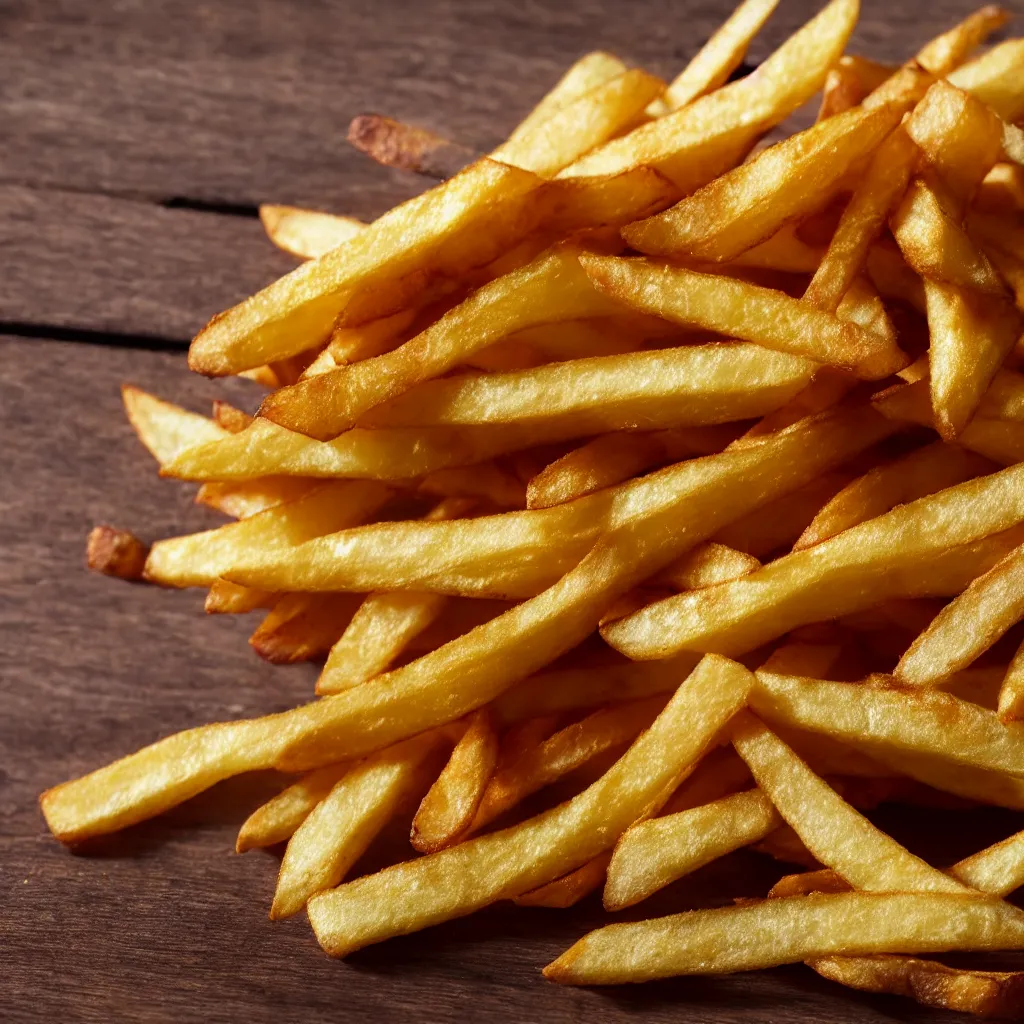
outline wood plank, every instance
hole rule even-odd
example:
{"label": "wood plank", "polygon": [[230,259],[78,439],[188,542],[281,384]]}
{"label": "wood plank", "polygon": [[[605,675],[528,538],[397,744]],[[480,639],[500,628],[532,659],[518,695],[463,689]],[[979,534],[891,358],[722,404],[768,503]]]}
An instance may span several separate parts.
{"label": "wood plank", "polygon": [[[74,0],[9,0],[0,9],[0,182],[166,198],[177,196],[247,204],[269,201],[307,204],[362,216],[379,213],[415,188],[403,175],[377,170],[343,141],[347,125],[357,113],[378,112],[408,120],[482,149],[494,145],[581,52],[601,46],[667,77],[674,74],[727,14],[732,0],[637,0],[616,5],[587,0],[525,5],[478,0],[450,3],[259,0],[241,8],[225,0],[185,6],[170,0],[141,0],[84,6]],[[878,59],[897,61],[977,6],[977,0],[936,0],[926,5],[867,0],[852,48]],[[821,4],[814,0],[788,0],[752,46],[751,59],[758,60]]]}
{"label": "wood plank", "polygon": [[[242,381],[209,382],[188,374],[181,355],[3,338],[4,373],[0,379],[0,552],[0,861],[5,910],[0,919],[0,1002],[9,1021],[250,1021],[465,1021],[524,1021],[573,1022],[666,1021],[803,1022],[943,1021],[950,1018],[902,1001],[869,997],[835,988],[802,967],[716,979],[690,979],[604,991],[565,989],[543,982],[538,969],[606,916],[594,897],[570,911],[528,910],[508,905],[364,951],[341,964],[320,953],[303,918],[273,925],[266,916],[276,868],[275,857],[257,851],[240,858],[231,853],[236,827],[275,782],[261,775],[225,784],[171,813],[72,855],[50,838],[35,804],[38,792],[177,729],[207,721],[274,711],[308,699],[314,675],[309,666],[282,668],[263,664],[246,647],[250,617],[203,616],[201,593],[161,590],[91,575],[83,568],[83,539],[94,522],[111,521],[150,538],[208,526],[217,517],[190,504],[193,488],[157,479],[152,462],[133,437],[120,409],[118,384],[128,379],[200,410],[216,393],[250,404],[257,392]],[[709,867],[635,910],[642,917],[764,893],[783,869],[757,854],[741,854]],[[1006,816],[942,814],[939,825],[949,859],[1012,831]],[[901,811],[894,824],[905,831],[913,813]]]}
{"label": "wood plank", "polygon": [[272,246],[257,219],[180,209],[167,209],[148,202],[53,190],[0,185],[0,245],[5,255],[5,271],[0,277],[0,321],[143,335],[186,342],[213,316],[296,266],[299,261]]}

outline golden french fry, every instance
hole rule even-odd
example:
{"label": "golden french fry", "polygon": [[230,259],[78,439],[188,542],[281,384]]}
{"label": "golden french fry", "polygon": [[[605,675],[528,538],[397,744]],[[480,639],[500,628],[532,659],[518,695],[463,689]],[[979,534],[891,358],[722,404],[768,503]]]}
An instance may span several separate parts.
{"label": "golden french fry", "polygon": [[346,774],[351,766],[347,764],[337,764],[311,771],[254,811],[241,826],[236,842],[236,853],[243,853],[250,849],[271,846],[288,839],[322,800],[327,796],[342,776]]}
{"label": "golden french fry", "polygon": [[223,400],[214,400],[213,405],[213,419],[224,429],[231,433],[237,433],[249,426],[252,421],[253,417],[240,409]]}
{"label": "golden french fry", "polygon": [[196,503],[215,509],[234,518],[245,519],[274,507],[303,498],[323,485],[321,480],[282,476],[271,476],[232,482],[209,482],[202,485],[196,495]]}
{"label": "golden french fry", "polygon": [[872,110],[857,108],[832,118],[759,153],[755,158],[719,178],[665,212],[625,228],[622,235],[633,248],[645,253],[719,262],[729,260],[765,240],[789,222],[821,208],[856,161],[866,159],[898,122],[904,110],[896,104]]}
{"label": "golden french fry", "polygon": [[947,78],[951,84],[967,92],[991,108],[1007,122],[1017,122],[1024,112],[1024,39],[1011,39],[997,45],[981,56],[953,71]]}
{"label": "golden french fry", "polygon": [[810,547],[855,526],[884,514],[897,506],[995,470],[996,466],[988,460],[972,452],[936,442],[875,467],[846,486],[825,505],[795,543],[794,550]]}
{"label": "golden french fry", "polygon": [[894,670],[897,682],[914,686],[930,686],[965,668],[990,647],[1024,615],[1024,548],[1016,548],[991,569],[973,581],[967,589],[942,610],[925,631],[916,639]]}
{"label": "golden french fry", "polygon": [[356,236],[367,227],[364,223],[354,218],[283,205],[261,204],[259,208],[260,220],[270,240],[281,249],[304,259],[316,258]]}
{"label": "golden french fry", "polygon": [[825,894],[847,892],[851,891],[851,886],[829,867],[785,876],[778,881],[769,892],[769,898],[781,898],[806,895],[814,893]]}
{"label": "golden french fry", "polygon": [[546,117],[519,126],[510,139],[491,153],[491,158],[535,173],[543,177],[551,177],[578,158],[632,126],[647,106],[665,91],[665,82],[638,69],[630,69],[552,110]]}
{"label": "golden french fry", "polygon": [[603,900],[606,910],[620,910],[640,902],[677,879],[734,850],[761,840],[782,823],[767,796],[755,788],[704,805],[640,822],[627,829],[616,845],[608,871]]}
{"label": "golden french fry", "polygon": [[601,853],[571,873],[514,898],[515,905],[561,909],[573,906],[591,893],[599,889],[604,882],[611,855],[608,851]]}
{"label": "golden french fry", "polygon": [[923,283],[920,278],[906,263],[894,242],[884,239],[879,240],[869,249],[865,268],[872,283],[883,297],[902,302],[919,312],[924,314],[926,306]]}
{"label": "golden french fry", "polygon": [[762,663],[761,668],[766,671],[782,674],[804,676],[815,678],[828,678],[827,673],[834,667],[842,652],[841,647],[837,645],[792,642],[778,648]]}
{"label": "golden french fry", "polygon": [[53,835],[68,842],[114,830],[150,817],[241,771],[273,766],[298,772],[338,761],[339,751],[355,758],[455,719],[487,703],[589,636],[612,601],[738,516],[807,481],[885,436],[890,425],[868,407],[825,415],[740,449],[683,464],[631,485],[623,522],[555,586],[410,664],[367,684],[275,716],[203,727],[172,736],[95,772],[47,791],[40,800]]}
{"label": "golden french fry", "polygon": [[498,738],[492,717],[487,709],[481,709],[468,716],[465,731],[455,746],[445,767],[422,800],[412,823],[411,844],[417,850],[424,853],[433,852],[458,842],[472,826],[475,814],[493,774],[498,758]]}
{"label": "golden french fry", "polygon": [[905,129],[925,155],[930,165],[938,174],[953,206],[952,213],[955,218],[961,217],[984,178],[1000,158],[1003,142],[1002,124],[998,116],[977,98],[945,81],[938,81],[931,86],[908,120]]}
{"label": "golden french fry", "polygon": [[642,311],[656,314],[679,324],[691,324],[791,354],[850,369],[863,379],[877,379],[893,373],[909,362],[893,341],[776,291],[742,281],[660,264],[644,259],[625,259],[584,254],[579,259],[592,281],[605,293]]}
{"label": "golden french fry", "polygon": [[364,114],[354,118],[348,128],[347,141],[379,163],[388,166],[412,171],[441,180],[451,178],[473,161],[478,154],[474,151],[427,130],[374,114]]}
{"label": "golden french fry", "polygon": [[617,433],[600,436],[552,463],[530,481],[527,488],[527,508],[541,509],[565,503],[615,485],[667,462],[674,462],[689,456],[708,454],[722,449],[736,434],[730,427],[709,429],[677,429],[669,431]]}
{"label": "golden french fry", "polygon": [[974,12],[952,29],[932,40],[917,53],[916,60],[923,68],[935,75],[945,76],[961,65],[968,54],[979,45],[992,33],[1004,25],[1011,17],[1009,12],[991,3]]}
{"label": "golden french fry", "polygon": [[860,610],[891,596],[946,596],[957,593],[1005,554],[1013,540],[1004,533],[1024,521],[1024,467],[1012,467],[924,497],[850,529],[811,548],[792,553],[747,576],[716,587],[668,598],[601,629],[610,644],[632,658],[664,657],[684,649],[728,653],[748,651],[796,627]]}
{"label": "golden french fry", "polygon": [[149,548],[132,533],[104,525],[99,525],[92,529],[87,539],[86,554],[87,565],[90,570],[110,576],[127,580],[138,580],[142,579]]}
{"label": "golden french fry", "polygon": [[1005,286],[983,251],[974,245],[966,233],[944,209],[937,194],[922,180],[914,180],[891,220],[892,231],[908,264],[925,278],[1002,297],[1005,293]]}
{"label": "golden french fry", "polygon": [[337,885],[392,816],[401,802],[416,791],[421,782],[421,766],[441,738],[434,732],[411,739],[373,755],[349,768],[297,828],[290,838],[282,861],[270,914],[271,919],[281,919],[299,912],[314,895]]}
{"label": "golden french fry", "polygon": [[[751,696],[752,706],[761,717],[825,734],[863,748],[874,756],[882,757],[889,751],[938,757],[950,763],[1018,776],[1024,774],[1024,761],[1020,741],[1024,728],[1016,724],[1003,725],[995,713],[939,690],[868,687],[858,684],[803,679],[758,671],[758,684]],[[955,725],[959,731],[957,745],[948,744],[949,729]]]}
{"label": "golden french fry", "polygon": [[708,542],[693,549],[655,577],[654,582],[667,584],[679,590],[693,590],[738,578],[760,568],[762,564],[753,556],[720,543]]}
{"label": "golden french fry", "polygon": [[317,659],[327,653],[341,636],[360,603],[359,596],[348,594],[314,595],[303,594],[289,594],[280,597],[275,601],[267,615],[250,637],[249,644],[264,659],[276,664],[286,664]]}
{"label": "golden french fry", "polygon": [[[750,683],[747,671],[725,659],[708,658],[688,677],[652,725],[605,775],[569,802],[521,824],[388,869],[350,883],[310,901],[308,913],[319,943],[330,955],[343,956],[365,945],[460,916],[500,899],[516,897],[577,868],[606,850],[630,824],[656,811],[679,782],[692,769],[717,732],[745,702]],[[447,883],[454,877],[460,878],[458,887]]]}
{"label": "golden french fry", "polygon": [[732,724],[733,744],[750,769],[759,787],[817,860],[834,870],[857,889],[887,891],[970,892],[969,888],[915,856],[872,824],[811,770],[784,742],[749,712]]}
{"label": "golden french fry", "polygon": [[807,416],[816,414],[837,404],[857,386],[857,379],[849,372],[832,367],[820,367],[810,384],[786,405],[764,417],[743,435],[746,440],[770,434],[790,426]]}
{"label": "golden french fry", "polygon": [[952,285],[925,280],[930,337],[929,362],[932,401],[936,428],[945,439],[952,440],[962,433],[981,404],[994,377],[1020,336],[1023,321],[1020,313],[1009,300],[983,295]]}
{"label": "golden french fry", "polygon": [[182,452],[190,448],[227,437],[229,433],[213,420],[164,401],[132,385],[123,385],[121,391],[127,417],[139,439],[162,467],[170,463]]}
{"label": "golden french fry", "polygon": [[659,695],[631,703],[622,703],[600,710],[554,734],[534,748],[527,750],[513,762],[495,773],[489,782],[478,804],[472,824],[473,831],[477,831],[531,795],[606,751],[621,747],[631,742],[654,721],[666,704],[666,696]]}
{"label": "golden french fry", "polygon": [[[450,288],[453,280],[470,269],[484,265],[524,237],[544,211],[539,178],[529,172],[482,159],[444,183],[390,211],[345,244],[301,266],[251,298],[216,318],[194,339],[189,356],[191,368],[209,375],[227,375],[292,355],[326,341],[334,325],[352,326],[394,313],[414,299],[422,303]],[[428,275],[432,286],[423,289]]]}
{"label": "golden french fry", "polygon": [[759,136],[805,103],[821,87],[828,70],[842,52],[855,23],[859,6],[857,0],[834,0],[761,64],[756,75],[723,87],[594,150],[562,171],[561,176],[608,174],[638,166],[652,166],[673,181],[681,194],[689,194],[739,162]]}
{"label": "golden french fry", "polygon": [[259,609],[271,609],[279,598],[278,594],[256,588],[251,588],[232,583],[226,580],[218,579],[210,587],[204,603],[204,611],[210,614],[243,614]]}
{"label": "golden french fry", "polygon": [[1024,643],[1017,650],[1005,675],[999,692],[998,703],[998,710],[1000,719],[1005,722],[1016,721],[1024,717],[1024,652]]}
{"label": "golden french fry", "polygon": [[751,41],[777,6],[779,0],[744,0],[704,45],[686,67],[668,86],[664,99],[669,109],[674,110],[682,107],[725,84],[733,70],[741,63]]}
{"label": "golden french fry", "polygon": [[713,910],[701,910],[637,923],[610,925],[590,933],[545,969],[545,977],[564,984],[618,984],[686,974],[719,974],[803,961],[836,953],[861,955],[879,952],[915,953],[1024,947],[1024,913],[993,897],[944,893],[870,893],[858,892],[787,897]]}
{"label": "golden french fry", "polygon": [[822,100],[817,117],[818,121],[840,114],[859,104],[871,93],[891,77],[897,69],[856,55],[844,55],[829,71],[824,84]]}
{"label": "golden french fry", "polygon": [[980,212],[990,214],[1018,213],[1024,211],[1024,168],[1014,163],[1001,162],[996,164],[984,178],[975,195],[974,206]]}
{"label": "golden french fry", "polygon": [[293,501],[274,506],[247,519],[211,530],[156,542],[151,548],[145,567],[146,578],[164,585],[180,587],[209,585],[231,568],[248,550],[294,546],[312,538],[352,526],[372,516],[391,495],[391,491],[379,483],[367,481],[343,481],[325,484]]}

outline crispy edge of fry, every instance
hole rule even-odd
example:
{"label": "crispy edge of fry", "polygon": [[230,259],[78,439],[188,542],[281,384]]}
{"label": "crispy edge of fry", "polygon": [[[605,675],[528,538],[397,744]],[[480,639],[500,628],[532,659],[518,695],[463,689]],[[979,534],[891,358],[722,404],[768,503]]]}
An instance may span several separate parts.
{"label": "crispy edge of fry", "polygon": [[96,525],[89,533],[86,546],[86,560],[88,568],[92,571],[129,581],[143,580],[143,572],[149,548],[131,532],[106,525]]}

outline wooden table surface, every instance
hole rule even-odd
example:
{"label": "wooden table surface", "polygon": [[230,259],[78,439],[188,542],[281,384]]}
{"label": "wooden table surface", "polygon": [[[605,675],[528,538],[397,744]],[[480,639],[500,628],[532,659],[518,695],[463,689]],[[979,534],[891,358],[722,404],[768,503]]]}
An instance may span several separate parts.
{"label": "wooden table surface", "polygon": [[[377,167],[344,143],[347,123],[358,112],[382,112],[434,129],[482,150],[494,145],[578,54],[599,46],[670,77],[728,12],[729,0],[407,0],[206,0],[187,4],[171,0],[0,0],[0,886],[0,1019],[7,1021],[580,1021],[860,1021],[953,1019],[900,1000],[859,995],[831,986],[803,967],[718,979],[690,979],[604,992],[561,988],[543,982],[538,969],[604,916],[594,897],[572,911],[527,910],[508,905],[334,962],[320,952],[303,918],[271,925],[266,916],[278,861],[268,853],[233,854],[236,826],[279,781],[262,775],[225,784],[165,816],[72,855],[48,836],[35,801],[41,790],[193,723],[280,710],[308,699],[315,672],[308,666],[277,668],[261,663],[245,643],[251,620],[202,614],[202,593],[164,591],[88,575],[83,564],[84,537],[95,522],[114,522],[151,539],[212,525],[217,517],[190,504],[194,489],[159,480],[122,416],[117,386],[128,380],[200,410],[216,395],[252,404],[256,393],[242,381],[211,383],[187,374],[182,346],[207,318],[294,265],[263,238],[254,210],[261,201],[292,202],[369,218],[424,187],[421,179]],[[867,0],[853,49],[894,62],[972,9],[973,0]],[[656,913],[765,890],[781,869],[762,857],[744,852],[677,884],[643,910]],[[967,851],[1010,831],[1007,822],[969,814],[950,816],[945,838]],[[817,6],[805,0],[786,0],[750,53],[759,60]]]}

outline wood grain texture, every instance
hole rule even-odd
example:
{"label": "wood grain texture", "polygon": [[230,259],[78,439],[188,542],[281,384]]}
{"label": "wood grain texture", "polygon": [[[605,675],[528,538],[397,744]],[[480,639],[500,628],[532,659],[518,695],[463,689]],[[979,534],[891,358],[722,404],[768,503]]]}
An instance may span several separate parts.
{"label": "wood grain texture", "polygon": [[[219,517],[190,503],[194,488],[160,480],[123,418],[117,387],[125,379],[201,410],[217,395],[252,407],[257,391],[241,382],[209,383],[186,373],[183,356],[0,336],[0,893],[0,1020],[16,1022],[200,1021],[575,1021],[858,1022],[955,1020],[901,1001],[846,993],[801,967],[721,979],[691,979],[599,992],[557,988],[543,981],[538,969],[605,917],[594,897],[569,912],[504,907],[364,951],[342,964],[324,958],[302,918],[272,925],[266,918],[277,862],[269,853],[232,854],[237,825],[281,780],[264,774],[223,785],[169,814],[72,855],[49,837],[35,803],[40,791],[187,725],[287,708],[310,697],[314,674],[309,666],[270,667],[246,643],[253,617],[203,616],[200,591],[166,591],[88,574],[83,543],[92,524],[109,521],[150,539],[213,525]],[[579,53],[601,46],[671,76],[727,13],[730,0],[530,0],[335,0],[171,1],[0,0],[0,320],[183,339],[214,313],[293,264],[270,247],[255,221],[155,205],[174,196],[224,203],[296,202],[370,218],[424,186],[416,177],[377,168],[343,142],[349,118],[368,109],[391,114],[485,149],[497,142]],[[879,59],[898,60],[971,9],[973,0],[867,1],[854,47]],[[712,865],[637,910],[644,915],[765,893],[782,868],[752,853]],[[1021,827],[1010,815],[964,814],[933,820],[936,862],[943,863]],[[817,4],[787,0],[751,51],[758,61]],[[930,834],[901,811],[884,824],[910,843]]]}

